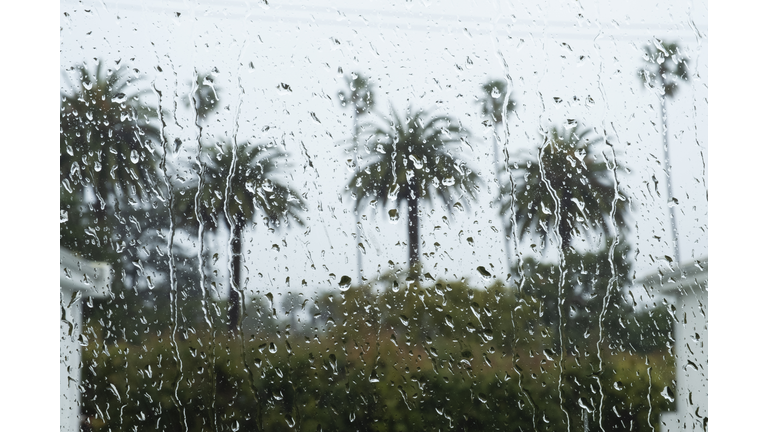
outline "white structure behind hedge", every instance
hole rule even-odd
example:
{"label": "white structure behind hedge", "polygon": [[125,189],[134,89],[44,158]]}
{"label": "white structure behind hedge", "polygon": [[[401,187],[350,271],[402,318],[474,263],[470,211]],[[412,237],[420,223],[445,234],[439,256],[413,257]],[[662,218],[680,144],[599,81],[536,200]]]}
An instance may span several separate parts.
{"label": "white structure behind hedge", "polygon": [[111,279],[111,269],[107,264],[84,260],[64,248],[60,248],[60,293],[61,305],[60,340],[60,431],[80,431],[81,363],[81,351],[82,301],[88,297],[101,298],[108,296]]}
{"label": "white structure behind hedge", "polygon": [[676,367],[675,411],[661,414],[661,431],[699,432],[707,430],[708,414],[708,258],[703,259],[684,265],[678,271],[664,272],[648,277],[641,283],[648,288],[652,288],[663,295],[674,308],[670,308],[674,319],[674,348]]}

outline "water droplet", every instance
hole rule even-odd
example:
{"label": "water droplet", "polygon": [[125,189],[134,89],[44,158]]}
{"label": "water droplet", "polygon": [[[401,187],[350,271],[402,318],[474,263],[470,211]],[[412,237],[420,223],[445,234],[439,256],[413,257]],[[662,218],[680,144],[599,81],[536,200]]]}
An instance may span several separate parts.
{"label": "water droplet", "polygon": [[376,373],[375,369],[374,369],[371,374],[369,378],[369,382],[373,383],[377,383],[381,381],[380,380]]}
{"label": "water droplet", "polygon": [[412,161],[415,168],[416,169],[422,169],[423,167],[423,161],[413,155],[409,155],[409,159]]}
{"label": "water droplet", "polygon": [[579,398],[577,402],[579,406],[585,410],[589,413],[592,413],[594,409],[592,408],[590,404],[586,403],[588,402],[583,399],[585,398]]}
{"label": "water droplet", "polygon": [[292,428],[295,426],[295,421],[291,415],[290,414],[286,414],[285,416],[285,420],[289,427]]}
{"label": "water droplet", "polygon": [[451,315],[446,315],[445,318],[445,322],[449,327],[454,328],[453,319]]}
{"label": "water droplet", "polygon": [[624,386],[622,382],[620,381],[616,381],[613,386],[617,391],[620,391],[624,389]]}
{"label": "water droplet", "polygon": [[481,266],[477,267],[477,270],[483,278],[484,279],[489,279],[492,277],[491,273],[486,270],[484,266]]}
{"label": "water droplet", "polygon": [[397,209],[390,209],[388,212],[388,213],[390,220],[391,223],[396,223],[399,219],[399,213]]}
{"label": "water droplet", "polygon": [[340,288],[341,291],[344,292],[346,291],[350,288],[351,284],[351,279],[348,275],[343,275],[340,279],[340,280],[338,284]]}
{"label": "water droplet", "polygon": [[270,342],[269,347],[269,352],[274,354],[275,352],[276,354],[277,349],[276,345],[272,342]]}
{"label": "water droplet", "polygon": [[310,115],[311,117],[316,123],[321,124],[320,120],[318,118],[314,112],[310,112]]}
{"label": "water droplet", "polygon": [[661,392],[661,396],[673,403],[675,399],[669,386],[665,386],[663,390]]}
{"label": "water droplet", "polygon": [[544,349],[542,352],[548,361],[554,361],[554,353],[552,350],[548,349]]}
{"label": "water droplet", "polygon": [[131,162],[135,164],[139,162],[139,155],[138,151],[134,149],[135,150],[131,150],[130,157]]}

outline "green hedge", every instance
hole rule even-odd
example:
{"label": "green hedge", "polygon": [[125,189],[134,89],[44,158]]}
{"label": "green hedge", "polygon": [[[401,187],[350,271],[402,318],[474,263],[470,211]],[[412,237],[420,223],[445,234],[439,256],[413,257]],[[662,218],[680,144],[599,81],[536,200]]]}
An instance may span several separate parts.
{"label": "green hedge", "polygon": [[[530,291],[496,285],[477,290],[459,282],[409,282],[384,279],[379,285],[318,294],[280,320],[268,300],[260,297],[248,305],[242,334],[228,335],[221,317],[214,314],[213,326],[188,317],[157,331],[157,327],[135,323],[128,327],[145,330],[139,337],[115,338],[122,323],[100,324],[95,317],[123,304],[115,298],[98,305],[100,311],[85,323],[89,342],[83,354],[84,430],[156,430],[177,431],[240,430],[387,430],[494,430],[581,431],[586,421],[590,430],[651,430],[658,427],[658,414],[675,408],[662,394],[673,393],[674,362],[664,346],[647,346],[645,351],[627,348],[647,336],[649,319],[663,333],[667,320],[628,314],[615,296],[600,321],[598,311],[574,314],[567,319],[582,320],[577,339],[565,321],[561,351],[559,323],[544,319],[548,287],[538,284]],[[172,340],[170,328],[178,327]]]}

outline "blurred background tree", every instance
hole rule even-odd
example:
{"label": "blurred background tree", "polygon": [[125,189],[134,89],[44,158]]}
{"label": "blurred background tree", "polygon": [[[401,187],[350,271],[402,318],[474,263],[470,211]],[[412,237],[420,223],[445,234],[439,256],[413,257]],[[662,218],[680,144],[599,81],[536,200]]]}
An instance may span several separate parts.
{"label": "blurred background tree", "polygon": [[[482,86],[483,96],[477,101],[481,106],[481,113],[486,119],[483,123],[493,127],[493,147],[494,169],[498,190],[498,205],[505,203],[503,186],[505,182],[502,177],[503,172],[506,172],[504,164],[499,155],[499,144],[502,136],[506,136],[506,131],[503,130],[504,120],[511,116],[515,108],[515,102],[511,97],[507,98],[507,82],[503,80],[490,80]],[[506,269],[512,275],[512,255],[510,243],[512,234],[512,226],[503,208],[500,208],[499,215],[503,232],[503,241],[507,260]],[[508,155],[508,149],[504,148],[504,154]]]}
{"label": "blurred background tree", "polygon": [[419,204],[421,200],[432,201],[433,197],[438,196],[448,208],[456,202],[474,200],[479,181],[478,175],[465,165],[464,161],[452,154],[456,146],[467,134],[454,119],[444,116],[430,116],[421,110],[414,112],[409,108],[401,118],[392,109],[389,117],[382,116],[380,121],[386,125],[366,124],[363,129],[372,136],[367,141],[367,155],[363,160],[364,166],[357,171],[347,185],[358,210],[365,200],[370,198],[385,207],[392,200],[396,207],[388,210],[391,219],[397,218],[400,204],[406,202],[408,243],[408,261],[411,274],[418,272],[419,262],[420,238],[419,234],[420,212]]}
{"label": "blurred background tree", "polygon": [[[359,73],[353,73],[345,77],[346,86],[350,90],[344,89],[339,91],[338,95],[342,108],[346,108],[352,110],[352,121],[353,125],[352,134],[352,144],[354,147],[354,157],[353,162],[357,174],[359,174],[360,155],[359,152],[359,117],[371,112],[375,103],[375,97],[369,81],[365,76]],[[356,235],[355,240],[356,244],[357,270],[357,280],[358,286],[362,284],[363,271],[362,266],[362,246],[360,227],[360,217],[359,210],[356,206],[354,210],[356,221]]]}
{"label": "blurred background tree", "polygon": [[149,90],[139,87],[140,79],[132,76],[125,65],[110,65],[104,60],[98,60],[92,69],[86,63],[72,67],[62,74],[64,88],[61,93],[60,126],[60,155],[61,207],[62,217],[68,219],[60,225],[61,245],[92,259],[115,262],[115,244],[125,243],[125,232],[113,232],[116,227],[128,228],[129,224],[126,218],[131,209],[140,207],[153,195],[159,195],[158,185],[160,175],[155,154],[160,133],[157,124],[157,112],[143,97]]}
{"label": "blurred background tree", "polygon": [[195,211],[199,213],[204,229],[211,230],[222,224],[230,231],[229,245],[232,258],[230,262],[230,287],[228,313],[228,328],[233,333],[240,329],[244,291],[242,285],[242,249],[243,233],[249,221],[256,222],[260,214],[269,226],[277,228],[294,221],[303,226],[301,215],[305,204],[300,194],[280,179],[280,167],[287,167],[288,156],[278,148],[276,143],[254,145],[247,142],[235,146],[222,140],[205,148],[202,158],[203,176],[200,187],[194,185],[179,196],[179,209],[188,221],[196,221]]}
{"label": "blurred background tree", "polygon": [[[673,192],[672,177],[669,155],[667,99],[673,99],[680,89],[680,84],[688,81],[687,57],[683,55],[677,44],[654,39],[652,44],[646,45],[643,57],[645,63],[638,73],[644,87],[657,94],[660,100],[661,112],[662,141],[664,154],[664,171],[666,176],[667,192],[667,199],[669,203],[676,202]],[[677,228],[674,209],[672,205],[668,206],[675,262],[680,266],[680,257]]]}
{"label": "blurred background tree", "polygon": [[[535,239],[538,234],[546,242],[555,231],[564,255],[572,253],[572,239],[574,234],[591,234],[591,238],[598,236],[603,239],[615,235],[613,227],[620,231],[627,229],[626,220],[630,210],[625,194],[618,185],[614,171],[618,168],[614,161],[599,161],[594,146],[601,140],[587,128],[574,126],[567,128],[552,127],[544,138],[544,142],[537,148],[537,157],[514,161],[509,168],[518,178],[513,191],[516,218],[520,236]],[[501,211],[512,208],[512,195],[508,195]],[[505,190],[511,190],[508,182]]]}

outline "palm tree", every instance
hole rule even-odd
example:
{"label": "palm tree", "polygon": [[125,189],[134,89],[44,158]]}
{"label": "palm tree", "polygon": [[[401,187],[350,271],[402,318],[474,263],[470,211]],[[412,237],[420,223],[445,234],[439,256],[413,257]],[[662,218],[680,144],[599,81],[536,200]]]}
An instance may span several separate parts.
{"label": "palm tree", "polygon": [[112,206],[117,215],[128,202],[137,202],[147,197],[150,191],[157,193],[156,187],[159,177],[153,155],[155,144],[161,136],[155,122],[157,113],[140,98],[149,90],[139,90],[125,65],[112,70],[104,61],[98,61],[94,71],[83,65],[70,68],[78,78],[73,84],[66,74],[62,75],[66,85],[61,94],[60,123],[60,179],[65,190],[72,190],[76,201],[83,203],[89,202],[95,195],[95,201],[91,202],[97,223],[106,225],[107,205]]}
{"label": "palm tree", "polygon": [[[349,91],[341,90],[338,94],[342,107],[348,107],[352,109],[353,123],[353,131],[352,138],[354,147],[355,167],[359,166],[358,161],[359,157],[358,146],[359,131],[358,117],[370,112],[374,104],[374,94],[367,79],[361,74],[357,73],[353,73],[345,78]],[[357,250],[357,261],[358,285],[362,285],[362,256],[361,249],[358,245]],[[356,221],[356,241],[360,244],[360,219],[359,212],[355,211]]]}
{"label": "palm tree", "polygon": [[[668,200],[673,201],[673,192],[669,154],[667,118],[667,99],[673,98],[679,89],[679,84],[688,80],[687,59],[681,52],[677,44],[664,42],[660,40],[653,40],[653,46],[646,46],[644,55],[645,65],[639,71],[640,78],[645,86],[659,95],[661,106],[661,117],[664,160],[664,168],[667,175],[667,186]],[[674,213],[674,209],[670,206],[669,211],[675,259],[679,265],[680,256],[676,225]]]}
{"label": "palm tree", "polygon": [[196,208],[206,229],[213,229],[221,222],[231,231],[230,244],[232,255],[230,266],[230,290],[228,312],[228,328],[233,332],[238,328],[242,314],[241,288],[242,240],[244,230],[249,221],[255,221],[260,214],[269,226],[277,229],[293,220],[303,226],[300,214],[304,209],[304,201],[298,193],[280,180],[279,167],[286,166],[287,155],[279,150],[273,142],[267,145],[253,145],[246,143],[235,147],[222,141],[206,148],[202,158],[203,170],[202,189],[191,188],[179,195],[178,208],[188,221],[194,220]]}
{"label": "palm tree", "polygon": [[[498,148],[501,138],[501,134],[499,130],[503,125],[503,120],[511,114],[515,108],[515,103],[512,98],[506,99],[507,89],[507,85],[506,81],[500,80],[491,80],[482,86],[484,94],[478,101],[481,107],[483,117],[490,117],[494,131],[493,152],[495,166],[494,169],[499,190],[499,203],[503,202],[504,191],[502,186],[504,183],[501,176],[503,170],[503,166],[499,166],[500,161]],[[500,211],[501,225],[504,229],[504,244],[507,261],[507,270],[512,272],[511,268],[512,262],[511,249],[509,243],[512,227],[505,215]]]}
{"label": "palm tree", "polygon": [[[454,155],[455,145],[463,139],[463,131],[456,120],[446,116],[431,117],[421,110],[414,113],[408,108],[403,119],[392,110],[389,118],[382,116],[386,126],[371,124],[364,126],[364,130],[369,131],[371,136],[367,139],[367,154],[364,167],[356,172],[347,186],[356,202],[357,209],[370,197],[385,205],[392,200],[398,208],[404,201],[407,207],[409,264],[411,275],[415,274],[419,266],[419,200],[430,201],[437,195],[446,205],[463,200],[474,199],[480,178],[463,161]],[[398,209],[394,209],[389,212],[394,215]]]}
{"label": "palm tree", "polygon": [[[553,127],[538,150],[538,158],[516,162],[509,168],[516,173],[520,181],[516,182],[514,191],[515,215],[521,235],[538,233],[545,238],[556,230],[560,238],[562,251],[566,254],[570,252],[573,233],[581,234],[582,230],[611,236],[611,226],[614,222],[619,229],[623,228],[629,211],[625,195],[618,187],[612,170],[606,163],[598,161],[594,155],[594,145],[597,141],[586,128],[561,128]],[[508,197],[502,209],[511,208],[512,197]],[[614,198],[618,198],[613,211]]]}
{"label": "palm tree", "polygon": [[182,100],[185,106],[189,108],[193,108],[199,118],[203,119],[207,119],[210,114],[218,107],[219,101],[218,95],[216,90],[215,79],[213,73],[199,74],[195,73],[195,79],[189,82],[189,91]]}

